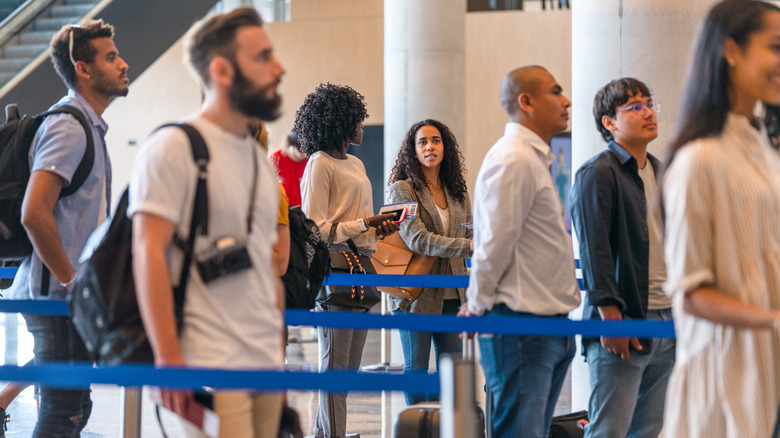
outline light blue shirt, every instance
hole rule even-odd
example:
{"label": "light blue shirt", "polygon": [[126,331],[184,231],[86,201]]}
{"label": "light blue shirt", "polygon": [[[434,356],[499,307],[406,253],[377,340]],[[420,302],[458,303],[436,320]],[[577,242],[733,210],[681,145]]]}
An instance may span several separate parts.
{"label": "light blue shirt", "polygon": [[[90,235],[97,226],[101,216],[101,205],[105,208],[104,217],[108,217],[111,188],[111,167],[104,139],[107,128],[106,122],[97,115],[89,103],[75,90],[71,89],[58,103],[71,105],[81,111],[91,126],[95,153],[92,170],[81,188],[71,195],[57,200],[54,213],[63,247],[72,265],[78,268],[78,258]],[[56,114],[45,119],[32,142],[29,157],[31,172],[42,170],[56,174],[65,180],[64,188],[69,186],[86,149],[86,134],[79,121],[69,114]],[[8,295],[13,299],[65,299],[66,289],[61,287],[56,277],[51,276],[48,296],[42,294],[40,285],[43,263],[35,253],[21,264]],[[106,201],[101,204],[105,180]]]}

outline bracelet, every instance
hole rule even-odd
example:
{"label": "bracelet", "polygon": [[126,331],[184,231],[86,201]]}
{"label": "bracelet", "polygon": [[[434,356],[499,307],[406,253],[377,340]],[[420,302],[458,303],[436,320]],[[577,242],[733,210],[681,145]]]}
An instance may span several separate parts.
{"label": "bracelet", "polygon": [[369,228],[369,223],[366,217],[362,217],[361,219],[363,227],[364,228],[363,231],[367,231]]}
{"label": "bracelet", "polygon": [[69,290],[70,290],[70,287],[75,279],[76,275],[75,272],[74,274],[70,280],[66,283],[64,283],[60,282],[59,284],[60,286]]}

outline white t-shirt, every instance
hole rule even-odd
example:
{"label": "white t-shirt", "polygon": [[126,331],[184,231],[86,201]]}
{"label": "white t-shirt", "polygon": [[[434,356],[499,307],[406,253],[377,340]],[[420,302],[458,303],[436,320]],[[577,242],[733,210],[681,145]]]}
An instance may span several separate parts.
{"label": "white t-shirt", "polygon": [[647,222],[649,242],[648,298],[648,310],[668,309],[672,305],[671,300],[665,293],[662,287],[667,278],[664,254],[664,237],[661,224],[660,209],[651,207],[655,201],[656,182],[651,163],[647,159],[644,169],[638,169],[638,173],[643,182],[647,209]]}
{"label": "white t-shirt", "polygon": [[[247,368],[279,368],[283,365],[282,338],[283,318],[277,307],[275,279],[272,269],[272,246],[277,239],[276,230],[279,196],[275,173],[260,150],[255,155],[258,164],[257,187],[252,218],[252,231],[247,240],[246,220],[254,171],[251,148],[258,148],[258,144],[249,137],[239,138],[202,117],[189,121],[202,135],[207,145],[210,157],[208,168],[209,235],[196,237],[195,256],[212,247],[215,239],[230,235],[245,242],[254,267],[216,279],[207,285],[203,283],[193,261],[184,306],[184,323],[180,338],[182,353],[187,364],[200,367]],[[153,133],[139,151],[131,179],[128,215],[141,212],[157,215],[176,224],[176,233],[184,240],[188,236],[196,184],[197,170],[186,135],[180,128],[166,128]],[[168,263],[173,283],[178,283],[183,257],[181,250],[172,245],[168,252]]]}

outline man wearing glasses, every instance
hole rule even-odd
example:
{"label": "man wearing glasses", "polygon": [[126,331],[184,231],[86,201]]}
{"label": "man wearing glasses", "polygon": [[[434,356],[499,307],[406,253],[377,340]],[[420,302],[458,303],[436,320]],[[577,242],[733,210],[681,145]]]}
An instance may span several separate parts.
{"label": "man wearing glasses", "polygon": [[[100,20],[87,20],[80,25],[66,25],[51,39],[51,60],[55,69],[68,88],[68,94],[57,103],[70,105],[80,111],[91,128],[94,156],[92,167],[84,183],[71,195],[60,198],[61,190],[70,185],[87,147],[87,134],[78,120],[70,114],[56,114],[46,118],[34,138],[29,155],[31,172],[22,207],[22,222],[33,245],[34,253],[22,263],[10,291],[11,299],[64,299],[74,277],[80,254],[90,234],[108,216],[111,190],[111,168],[104,139],[107,126],[101,115],[113,97],[126,95],[128,91],[127,64],[119,56],[113,41],[114,28]],[[41,387],[39,415],[33,437],[77,437],[86,424],[92,408],[89,389],[79,390]],[[86,349],[68,317],[56,316],[24,315],[28,329],[34,338],[35,363],[89,360]]]}
{"label": "man wearing glasses", "polygon": [[[661,163],[647,151],[647,145],[658,136],[657,120],[658,102],[653,101],[648,86],[634,78],[622,78],[605,85],[595,96],[593,110],[596,127],[609,146],[578,169],[570,195],[572,220],[579,240],[582,272],[586,294],[582,319],[622,320],[626,319],[671,320],[671,301],[661,289],[666,277],[662,228],[659,208],[655,208],[656,177],[661,172]],[[585,437],[658,437],[663,425],[663,411],[667,382],[674,362],[675,344],[673,339],[602,338],[583,339],[583,351],[588,363],[591,391],[589,406],[590,423],[585,430]]]}

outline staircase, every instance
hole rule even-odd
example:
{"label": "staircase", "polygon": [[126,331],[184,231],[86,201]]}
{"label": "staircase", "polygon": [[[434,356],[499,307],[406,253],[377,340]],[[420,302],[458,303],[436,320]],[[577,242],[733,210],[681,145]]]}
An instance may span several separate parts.
{"label": "staircase", "polygon": [[[46,50],[52,37],[64,25],[77,22],[97,4],[99,0],[58,0],[44,10],[30,23],[24,26],[20,32],[9,40],[0,50],[0,88],[16,75],[36,57]],[[9,10],[13,11],[9,15],[23,2],[19,0],[0,0],[0,14]]]}
{"label": "staircase", "polygon": [[[48,45],[53,35],[65,24],[79,22],[85,15],[90,18],[101,19],[115,27],[116,34],[114,40],[122,58],[131,66],[128,71],[131,82],[136,78],[184,34],[193,23],[205,15],[218,1],[216,0],[28,0],[24,4],[37,4],[38,8],[34,12],[31,7],[21,8],[14,13],[23,26],[8,25],[15,17],[10,17],[0,25],[0,110],[10,103],[18,103],[21,111],[27,114],[33,114],[43,111],[65,94],[66,88],[46,56]],[[21,10],[25,11],[25,19],[21,20]],[[0,0],[0,5],[6,2],[20,0]]]}

